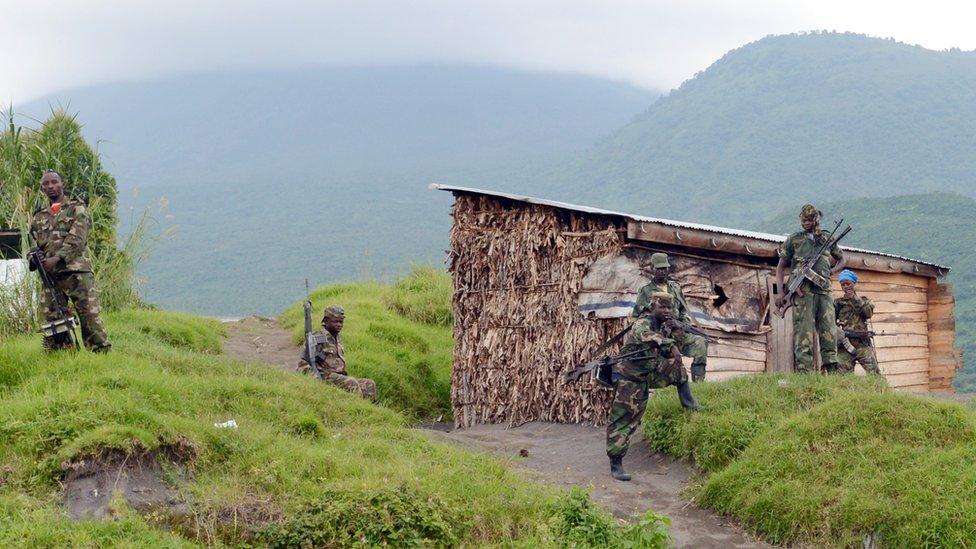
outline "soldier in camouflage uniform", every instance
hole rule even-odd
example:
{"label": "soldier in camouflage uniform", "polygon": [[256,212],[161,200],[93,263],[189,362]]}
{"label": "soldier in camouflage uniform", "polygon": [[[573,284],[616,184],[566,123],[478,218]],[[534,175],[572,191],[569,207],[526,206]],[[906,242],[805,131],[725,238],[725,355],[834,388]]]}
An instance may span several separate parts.
{"label": "soldier in camouflage uniform", "polygon": [[[639,290],[635,306],[631,315],[632,319],[638,318],[642,312],[648,310],[650,303],[650,296],[657,291],[671,295],[673,317],[678,319],[688,324],[692,324],[687,304],[680,286],[677,282],[668,278],[671,266],[666,253],[655,253],[651,255],[652,275],[652,281]],[[692,358],[691,372],[693,381],[703,381],[705,377],[708,347],[707,340],[699,335],[679,331],[674,335],[681,354]]]}
{"label": "soldier in camouflage uniform", "polygon": [[648,295],[650,310],[645,309],[634,323],[624,342],[621,354],[641,350],[641,359],[624,361],[614,367],[613,376],[615,394],[608,418],[606,446],[611,465],[611,474],[616,480],[627,481],[632,477],[622,468],[622,460],[629,447],[630,439],[639,426],[646,407],[649,390],[674,385],[678,388],[679,398],[683,407],[692,410],[698,410],[699,406],[693,397],[687,375],[681,362],[681,354],[666,322],[672,318],[672,296],[662,291]]}
{"label": "soldier in camouflage uniform", "polygon": [[[38,246],[44,253],[43,268],[50,273],[56,287],[73,307],[80,322],[83,342],[90,349],[97,352],[107,352],[112,348],[100,317],[100,306],[87,244],[88,235],[92,222],[85,205],[82,201],[65,197],[63,179],[57,171],[49,170],[43,174],[40,185],[42,192],[50,199],[51,205],[34,213],[30,231]],[[51,290],[45,287],[41,290],[41,304],[42,314],[47,322],[58,319],[58,313]],[[44,348],[50,350],[56,346],[52,339],[44,338]]]}
{"label": "soldier in camouflage uniform", "polygon": [[[793,316],[795,370],[805,374],[814,371],[813,348],[815,338],[819,337],[821,359],[825,371],[835,370],[838,363],[836,329],[833,300],[830,294],[831,275],[842,270],[846,262],[838,246],[834,246],[817,258],[813,269],[823,280],[823,284],[815,284],[809,280],[805,280],[796,295]],[[791,276],[798,276],[797,270],[804,260],[815,254],[829,236],[821,231],[819,223],[822,213],[812,205],[808,203],[801,208],[800,222],[803,229],[787,237],[779,253],[780,257],[776,272],[779,289],[784,287],[784,273],[788,267],[791,271]],[[787,304],[782,294],[777,300],[777,306],[783,308]],[[835,263],[831,267],[831,258]]]}
{"label": "soldier in camouflage uniform", "polygon": [[874,307],[869,298],[857,296],[855,289],[858,279],[857,274],[849,270],[844,270],[838,276],[844,295],[835,301],[835,316],[838,328],[838,340],[843,344],[838,346],[839,371],[843,373],[853,373],[856,363],[860,363],[867,373],[881,375],[872,343],[867,322],[873,315]]}
{"label": "soldier in camouflage uniform", "polygon": [[[323,315],[322,322],[324,329],[314,332],[316,360],[317,367],[324,380],[332,383],[350,392],[374,401],[376,397],[376,385],[373,380],[364,378],[355,378],[348,375],[340,335],[344,322],[345,313],[343,308],[338,306],[326,307]],[[298,365],[298,371],[305,373],[311,373],[310,360],[304,351]]]}

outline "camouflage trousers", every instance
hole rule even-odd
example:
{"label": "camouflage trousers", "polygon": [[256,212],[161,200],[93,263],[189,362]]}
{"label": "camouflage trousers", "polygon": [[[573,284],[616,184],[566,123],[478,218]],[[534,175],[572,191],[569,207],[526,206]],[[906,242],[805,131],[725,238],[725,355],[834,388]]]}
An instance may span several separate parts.
{"label": "camouflage trousers", "polygon": [[707,341],[704,337],[694,334],[686,333],[683,338],[676,340],[682,355],[692,358],[691,370],[692,376],[692,381],[703,381],[705,377],[708,345]]}
{"label": "camouflage trousers", "polygon": [[607,455],[611,457],[623,456],[627,453],[631,438],[639,427],[646,407],[650,389],[662,388],[671,385],[676,385],[687,380],[683,371],[680,376],[669,377],[658,370],[664,359],[653,359],[639,362],[624,362],[614,368],[614,383],[615,393],[608,417],[606,441]]}
{"label": "camouflage trousers", "polygon": [[[356,378],[335,372],[323,371],[320,369],[324,380],[341,388],[349,392],[372,401],[376,400],[377,387],[375,381],[367,378]],[[304,360],[300,360],[296,369],[300,372],[311,375],[310,365]]]}
{"label": "camouflage trousers", "polygon": [[[93,274],[89,272],[76,272],[54,278],[55,285],[66,299],[69,306],[80,321],[82,340],[85,346],[94,351],[106,352],[112,348],[100,317],[101,310]],[[56,320],[58,315],[52,291],[47,288],[42,288],[41,295],[41,311],[46,323]],[[45,349],[53,349],[56,345],[45,337],[44,345]]]}
{"label": "camouflage trousers", "polygon": [[855,368],[855,364],[859,363],[864,369],[869,374],[881,375],[873,346],[868,342],[851,337],[850,341],[854,349],[853,353],[848,351],[845,346],[839,344],[837,349],[838,359],[838,373],[853,373]]}
{"label": "camouflage trousers", "polygon": [[828,294],[820,294],[807,291],[804,295],[795,298],[795,306],[793,314],[794,342],[794,355],[795,371],[802,373],[814,372],[813,350],[815,338],[819,338],[821,360],[824,365],[832,365],[838,363],[836,327],[833,298]]}

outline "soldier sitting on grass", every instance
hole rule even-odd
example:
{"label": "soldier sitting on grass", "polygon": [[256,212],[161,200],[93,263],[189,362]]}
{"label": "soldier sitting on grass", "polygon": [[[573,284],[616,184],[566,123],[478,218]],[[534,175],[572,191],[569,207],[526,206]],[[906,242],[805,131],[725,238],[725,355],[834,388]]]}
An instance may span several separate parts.
{"label": "soldier sitting on grass", "polygon": [[[339,306],[331,306],[326,308],[323,314],[322,323],[324,330],[319,330],[314,333],[315,341],[315,364],[325,381],[332,383],[350,392],[371,400],[376,400],[376,384],[373,380],[365,378],[355,378],[348,375],[340,335],[344,322],[345,313],[343,308]],[[298,371],[305,373],[311,373],[310,359],[304,351],[298,365]]]}

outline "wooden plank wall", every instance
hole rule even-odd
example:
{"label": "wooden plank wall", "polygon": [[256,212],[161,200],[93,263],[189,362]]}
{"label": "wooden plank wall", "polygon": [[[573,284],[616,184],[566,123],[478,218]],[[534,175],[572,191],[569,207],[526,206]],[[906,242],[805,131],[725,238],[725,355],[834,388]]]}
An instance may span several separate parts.
{"label": "wooden plank wall", "polygon": [[[860,296],[870,298],[876,307],[871,326],[877,332],[887,334],[876,336],[875,341],[879,366],[891,386],[913,391],[926,392],[930,390],[929,300],[928,295],[930,278],[911,275],[858,270],[859,282],[856,289]],[[835,279],[833,296],[838,297],[843,293]]]}
{"label": "wooden plank wall", "polygon": [[945,283],[940,283],[935,279],[930,279],[928,290],[928,315],[929,359],[930,364],[929,377],[929,391],[953,392],[952,383],[957,369],[962,367],[962,352],[955,347],[955,331],[954,298],[951,284]]}
{"label": "wooden plank wall", "polygon": [[709,334],[715,336],[718,341],[709,345],[706,377],[707,381],[720,381],[744,375],[763,373],[766,368],[766,358],[767,354],[766,334],[729,333],[710,329],[705,329]]}

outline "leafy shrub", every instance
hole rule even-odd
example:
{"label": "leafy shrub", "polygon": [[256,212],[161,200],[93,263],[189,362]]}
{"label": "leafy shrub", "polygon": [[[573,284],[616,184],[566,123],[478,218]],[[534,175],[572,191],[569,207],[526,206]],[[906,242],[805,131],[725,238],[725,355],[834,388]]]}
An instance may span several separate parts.
{"label": "leafy shrub", "polygon": [[388,545],[396,547],[441,546],[454,546],[467,525],[457,517],[446,503],[436,497],[422,494],[404,486],[394,489],[383,489],[368,491],[329,491],[322,494],[320,501],[310,505],[283,522],[269,526],[258,534],[258,540],[273,548],[339,546],[361,545],[370,546]]}

